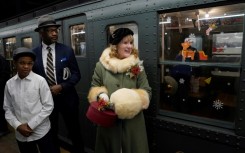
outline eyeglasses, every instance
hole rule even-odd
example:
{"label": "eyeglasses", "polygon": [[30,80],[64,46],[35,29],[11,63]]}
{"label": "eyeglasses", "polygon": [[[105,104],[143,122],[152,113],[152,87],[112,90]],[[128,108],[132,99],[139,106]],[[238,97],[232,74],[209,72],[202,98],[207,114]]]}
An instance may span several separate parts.
{"label": "eyeglasses", "polygon": [[48,33],[55,33],[53,32],[58,33],[59,33],[60,29],[46,29],[45,31]]}

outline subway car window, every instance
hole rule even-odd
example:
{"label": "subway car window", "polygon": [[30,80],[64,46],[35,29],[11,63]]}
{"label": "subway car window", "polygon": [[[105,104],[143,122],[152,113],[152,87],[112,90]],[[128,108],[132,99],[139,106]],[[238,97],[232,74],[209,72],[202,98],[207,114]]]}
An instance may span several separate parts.
{"label": "subway car window", "polygon": [[32,48],[32,38],[28,37],[24,38],[21,40],[21,42],[23,47]]}
{"label": "subway car window", "polygon": [[9,38],[4,38],[3,40],[4,54],[5,58],[9,61],[11,69],[11,76],[13,76],[17,73],[16,72],[13,62],[13,52],[16,48],[16,37],[11,37]]}
{"label": "subway car window", "polygon": [[113,25],[109,26],[108,37],[107,35],[108,41],[108,45],[109,43],[109,37],[116,29],[121,28],[127,28],[131,29],[134,33],[134,44],[137,49],[138,49],[138,28],[136,24],[134,23],[126,23],[128,24],[123,24]]}
{"label": "subway car window", "polygon": [[6,59],[12,59],[13,55],[13,51],[16,47],[16,38],[14,37],[10,37],[12,38],[4,38],[3,40],[4,44],[3,42],[4,46],[4,54]]}
{"label": "subway car window", "polygon": [[171,115],[180,113],[184,116],[189,116],[190,118],[201,117],[232,123],[235,119],[235,113],[239,92],[239,84],[241,64],[241,56],[243,37],[244,11],[245,5],[243,4],[230,5],[177,12],[159,13],[159,24],[161,31],[161,48],[160,52],[161,80],[161,90],[159,106],[162,113],[173,114]]}
{"label": "subway car window", "polygon": [[79,25],[74,25],[70,27],[71,40],[71,44],[76,56],[85,57],[86,57],[86,48],[85,31],[85,24],[77,24]]}

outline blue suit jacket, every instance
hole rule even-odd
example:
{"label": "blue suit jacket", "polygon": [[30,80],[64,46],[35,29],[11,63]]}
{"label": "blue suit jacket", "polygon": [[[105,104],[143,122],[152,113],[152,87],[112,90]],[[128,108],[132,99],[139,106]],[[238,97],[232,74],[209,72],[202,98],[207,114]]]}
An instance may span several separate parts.
{"label": "blue suit jacket", "polygon": [[[55,47],[55,51],[56,77],[57,84],[60,84],[62,87],[62,91],[61,93],[65,99],[70,100],[74,99],[75,97],[79,98],[76,91],[75,86],[79,81],[81,78],[80,70],[79,69],[75,55],[72,48],[60,43],[56,43]],[[36,53],[36,58],[35,63],[33,67],[33,72],[34,72],[42,76],[47,79],[47,78],[43,64],[42,53],[42,45],[40,45],[32,50]],[[63,79],[63,72],[64,68],[69,68],[71,75],[67,80]]]}

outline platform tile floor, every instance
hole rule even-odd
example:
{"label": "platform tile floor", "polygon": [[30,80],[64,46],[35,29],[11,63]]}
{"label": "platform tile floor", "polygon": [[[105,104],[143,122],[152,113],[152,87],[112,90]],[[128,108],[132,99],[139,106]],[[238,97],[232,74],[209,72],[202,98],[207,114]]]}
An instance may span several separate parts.
{"label": "platform tile floor", "polygon": [[[19,153],[19,151],[16,140],[15,139],[14,130],[10,128],[8,129],[10,129],[10,133],[9,133],[4,136],[0,137],[0,153]],[[61,153],[70,153],[70,152],[62,148],[61,149]]]}

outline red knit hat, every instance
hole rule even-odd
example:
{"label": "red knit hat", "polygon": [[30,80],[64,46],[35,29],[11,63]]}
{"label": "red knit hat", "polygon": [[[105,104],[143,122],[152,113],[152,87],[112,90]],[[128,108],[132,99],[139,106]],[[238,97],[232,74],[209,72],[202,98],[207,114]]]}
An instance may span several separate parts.
{"label": "red knit hat", "polygon": [[91,103],[86,114],[87,118],[94,123],[101,126],[105,127],[109,127],[113,126],[117,118],[117,116],[114,111],[110,109],[106,109],[102,111],[98,110],[99,103],[95,101]]}

